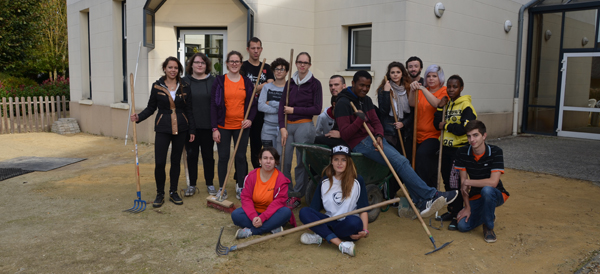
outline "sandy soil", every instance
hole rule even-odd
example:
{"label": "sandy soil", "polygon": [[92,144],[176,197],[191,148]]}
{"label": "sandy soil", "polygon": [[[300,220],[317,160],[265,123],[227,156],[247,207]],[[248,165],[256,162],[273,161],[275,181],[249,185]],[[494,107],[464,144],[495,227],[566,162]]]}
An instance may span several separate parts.
{"label": "sandy soil", "polygon": [[[177,206],[169,202],[159,209],[149,207],[141,214],[130,214],[121,212],[133,206],[135,187],[133,146],[121,140],[83,134],[64,136],[48,133],[0,135],[0,161],[22,156],[57,157],[84,157],[88,160],[47,172],[36,172],[0,181],[0,273],[99,273],[103,272],[154,273],[234,273],[311,273],[362,273],[366,272],[435,273],[572,273],[600,247],[600,188],[589,182],[508,169],[502,179],[512,197],[497,210],[496,232],[499,241],[490,245],[483,241],[481,227],[467,233],[430,229],[438,244],[453,241],[448,247],[428,256],[423,254],[432,250],[432,246],[418,221],[399,218],[393,210],[383,213],[369,227],[371,236],[356,243],[357,257],[348,257],[329,244],[305,246],[299,242],[300,232],[251,246],[220,257],[215,254],[215,246],[220,228],[224,226],[223,244],[229,246],[243,241],[233,239],[236,228],[227,214],[205,206],[206,191],[184,200],[184,205]],[[142,198],[151,201],[155,193],[153,174],[153,145],[140,144]],[[180,181],[183,188],[185,181],[182,173]],[[229,192],[234,193],[232,183]]]}

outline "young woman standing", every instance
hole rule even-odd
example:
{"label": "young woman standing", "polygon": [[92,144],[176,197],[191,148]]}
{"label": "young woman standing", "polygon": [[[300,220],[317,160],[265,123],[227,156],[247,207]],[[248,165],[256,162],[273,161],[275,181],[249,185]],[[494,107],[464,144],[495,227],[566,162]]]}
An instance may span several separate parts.
{"label": "young woman standing", "polygon": [[152,207],[159,207],[163,205],[164,201],[164,190],[166,178],[165,168],[167,155],[170,144],[171,146],[171,155],[169,200],[179,206],[184,203],[177,193],[177,189],[180,171],[180,162],[184,145],[188,140],[189,133],[189,142],[195,141],[195,124],[193,116],[191,103],[192,97],[189,87],[185,82],[182,82],[180,76],[183,71],[183,67],[177,58],[173,57],[169,57],[162,63],[162,68],[165,74],[152,85],[150,96],[147,106],[140,114],[131,114],[131,121],[138,123],[143,121],[152,115],[158,108],[158,114],[155,121],[155,177],[157,189],[157,195]]}
{"label": "young woman standing", "polygon": [[[286,92],[283,93],[280,101],[278,115],[279,121],[280,135],[278,139],[278,152],[285,146],[285,155],[283,171],[286,177],[291,180],[291,169],[293,150],[292,143],[313,143],[315,138],[315,128],[312,120],[314,116],[320,114],[322,107],[322,87],[320,81],[314,77],[310,70],[311,64],[311,58],[309,54],[305,52],[300,52],[296,58],[296,63],[297,71],[293,74],[290,85],[288,105],[286,107]],[[300,199],[304,196],[306,184],[308,180],[302,163],[300,154],[296,153],[297,166],[295,168],[295,184],[290,194],[293,198],[288,201],[288,206],[292,209],[300,205]],[[288,125],[285,128],[285,114],[287,114]]]}
{"label": "young woman standing", "polygon": [[198,174],[198,158],[201,150],[204,177],[209,195],[216,195],[217,191],[213,185],[215,161],[213,151],[214,142],[212,138],[210,108],[211,88],[214,81],[215,77],[210,74],[211,70],[211,61],[204,53],[196,53],[188,60],[186,68],[186,76],[182,78],[184,82],[188,84],[192,93],[193,117],[195,122],[196,136],[194,142],[187,142],[186,147],[190,181],[190,185],[185,192],[185,196],[190,196],[194,195],[196,189]]}
{"label": "young woman standing", "polygon": [[[243,186],[244,179],[248,172],[248,168],[246,158],[246,153],[248,144],[249,130],[256,113],[256,101],[249,105],[253,90],[253,86],[250,79],[240,74],[240,70],[242,59],[242,54],[236,51],[232,51],[228,53],[226,61],[228,72],[226,75],[216,77],[211,90],[211,116],[212,138],[217,144],[219,158],[218,162],[219,190],[216,196],[221,196],[220,191],[225,191],[221,197],[227,199],[227,191],[222,189],[227,171],[230,154],[231,140],[233,139],[234,143],[240,142],[235,156],[235,166],[237,178],[236,193],[236,198],[241,199],[241,193]],[[244,130],[240,140],[237,140],[242,127]],[[245,113],[250,108],[248,118],[244,120]]]}

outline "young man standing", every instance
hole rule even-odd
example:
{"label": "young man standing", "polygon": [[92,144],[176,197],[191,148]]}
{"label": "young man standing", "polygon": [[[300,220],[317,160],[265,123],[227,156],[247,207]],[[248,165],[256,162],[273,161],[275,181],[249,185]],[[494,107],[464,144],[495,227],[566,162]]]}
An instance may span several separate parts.
{"label": "young man standing", "polygon": [[468,122],[465,128],[469,144],[458,149],[455,161],[455,168],[460,171],[461,189],[461,193],[466,205],[457,215],[458,223],[458,230],[462,232],[467,232],[483,224],[484,241],[491,243],[496,242],[496,236],[494,231],[495,213],[495,208],[502,205],[509,198],[509,193],[505,190],[499,176],[504,173],[503,156],[502,150],[496,146],[485,144],[485,140],[487,136],[485,124],[478,120],[473,120]]}
{"label": "young man standing", "polygon": [[[439,192],[434,188],[429,186],[415,173],[407,159],[403,156],[383,138],[383,128],[377,116],[374,105],[370,97],[366,96],[370,88],[372,77],[367,71],[362,70],[355,73],[351,86],[344,90],[339,94],[334,112],[336,121],[339,126],[341,137],[354,152],[362,153],[364,156],[386,166],[385,160],[375,146],[363,125],[364,122],[376,138],[378,144],[381,148],[399,177],[405,185],[422,217],[428,217],[455,200],[459,191]],[[350,104],[352,102],[357,109],[356,113]]]}
{"label": "young man standing", "polygon": [[[256,37],[252,37],[247,44],[247,51],[249,55],[248,60],[242,63],[241,74],[251,79],[251,80],[254,85],[258,79],[259,84],[256,91],[255,100],[257,100],[263,87],[266,83],[270,83],[274,81],[274,75],[269,65],[270,64],[265,64],[259,80],[258,77],[260,68],[262,64],[260,57],[263,49],[261,40]],[[251,153],[250,158],[254,168],[258,168],[260,165],[258,161],[258,154],[262,147],[261,134],[264,121],[264,112],[257,112],[256,116],[252,122],[252,125],[249,136],[250,140],[250,149]]]}
{"label": "young man standing", "polygon": [[412,56],[406,61],[405,65],[409,75],[412,79],[411,83],[412,82],[416,81],[418,82],[422,85],[424,85],[424,79],[420,77],[421,72],[423,67],[423,63],[421,59],[420,58],[416,56]]}

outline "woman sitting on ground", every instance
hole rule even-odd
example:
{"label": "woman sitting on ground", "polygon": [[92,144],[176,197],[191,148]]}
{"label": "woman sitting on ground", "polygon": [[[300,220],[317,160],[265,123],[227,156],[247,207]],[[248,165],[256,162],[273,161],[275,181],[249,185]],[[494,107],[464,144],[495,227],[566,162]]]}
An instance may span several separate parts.
{"label": "woman sitting on ground", "polygon": [[279,164],[279,155],[274,147],[264,147],[259,154],[259,162],[261,167],[254,170],[249,173],[245,180],[241,196],[242,207],[233,211],[231,217],[235,225],[242,227],[236,231],[236,238],[240,239],[269,232],[275,233],[283,231],[283,225],[289,221],[292,214],[291,210],[285,206],[288,196],[288,185],[290,182],[275,166]]}
{"label": "woman sitting on ground", "polygon": [[[367,191],[362,177],[358,175],[348,147],[340,145],[333,148],[331,162],[324,170],[325,177],[317,187],[310,206],[300,209],[300,220],[306,224],[332,217],[368,206]],[[301,243],[306,244],[321,244],[324,237],[329,242],[335,244],[341,252],[355,257],[355,246],[354,242],[369,235],[368,227],[368,212],[363,212],[358,215],[352,215],[310,228],[314,233],[305,233],[301,235]],[[319,211],[324,208],[325,214]]]}

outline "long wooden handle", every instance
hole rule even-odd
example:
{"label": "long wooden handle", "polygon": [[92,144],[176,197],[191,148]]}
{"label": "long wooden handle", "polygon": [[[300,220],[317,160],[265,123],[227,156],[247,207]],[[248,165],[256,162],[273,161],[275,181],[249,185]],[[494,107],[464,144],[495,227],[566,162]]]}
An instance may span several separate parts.
{"label": "long wooden handle", "polygon": [[[431,238],[432,236],[416,207],[412,201],[408,192],[391,164],[383,151],[383,148],[379,146],[376,139],[364,121],[363,125],[371,138],[378,151],[379,151],[402,190],[404,194],[412,208],[422,225],[429,237]],[[351,101],[350,103],[354,111],[357,112],[357,109]]]}
{"label": "long wooden handle", "polygon": [[416,155],[417,135],[417,129],[418,119],[417,121],[418,115],[417,117],[418,111],[418,99],[419,89],[416,90],[415,99],[414,113],[413,122],[414,126],[413,127],[413,136],[412,157],[412,167],[414,171],[415,169]]}
{"label": "long wooden handle", "polygon": [[[137,144],[137,137],[136,122],[132,123],[133,129],[133,141],[135,148],[135,154],[136,166],[135,170],[136,178],[136,188],[137,192],[140,192],[141,190],[140,182],[139,165],[138,149]],[[135,106],[134,85],[134,78],[133,74],[130,73],[130,80],[131,100],[131,104],[132,112],[135,113]]]}
{"label": "long wooden handle", "polygon": [[236,245],[231,249],[235,250],[239,249],[258,243],[286,235],[305,229],[319,225],[335,220],[352,215],[360,213],[376,208],[395,203],[400,201],[400,198],[395,198],[390,200],[385,201],[362,208],[342,214],[317,221],[300,226],[277,233],[256,239]]}
{"label": "long wooden handle", "polygon": [[[441,171],[442,153],[444,137],[444,134],[445,130],[443,129],[441,129],[440,138],[439,156],[438,163],[438,170],[437,175],[438,173],[437,184],[437,188],[439,191],[440,187],[441,183],[440,184],[441,175]],[[442,117],[442,121],[445,121],[445,118],[447,109],[447,105],[444,105],[443,110]]]}
{"label": "long wooden handle", "polygon": [[[233,153],[230,157],[224,183],[221,188],[224,190],[227,184],[229,177],[230,172],[232,168],[237,150],[244,130],[243,126],[240,130],[238,138],[235,144]],[[244,121],[248,118],[250,110],[251,110],[253,101],[259,84],[262,73],[266,60],[266,58],[264,58],[261,66],[259,72],[249,103],[243,121]],[[224,192],[223,190],[220,194],[222,194],[218,198],[221,202]]]}
{"label": "long wooden handle", "polygon": [[[291,49],[290,54],[290,59],[289,66],[290,68],[288,74],[288,78],[286,90],[286,99],[285,106],[288,106],[289,100],[289,92],[291,79],[292,75],[292,71],[293,57],[294,49]],[[285,154],[285,145],[283,144],[283,140],[279,140],[282,144],[281,159],[281,170],[284,170]],[[287,130],[287,114],[284,113],[284,126]],[[287,144],[287,140],[286,138],[286,142]]]}
{"label": "long wooden handle", "polygon": [[[394,92],[392,88],[390,91],[390,102],[394,118],[396,123],[398,123],[398,120],[394,103],[393,96]],[[406,157],[407,154],[406,153],[402,136],[401,131],[400,129],[397,129],[397,131],[401,145],[402,151],[404,156]],[[384,76],[384,77],[387,82],[387,76]]]}

